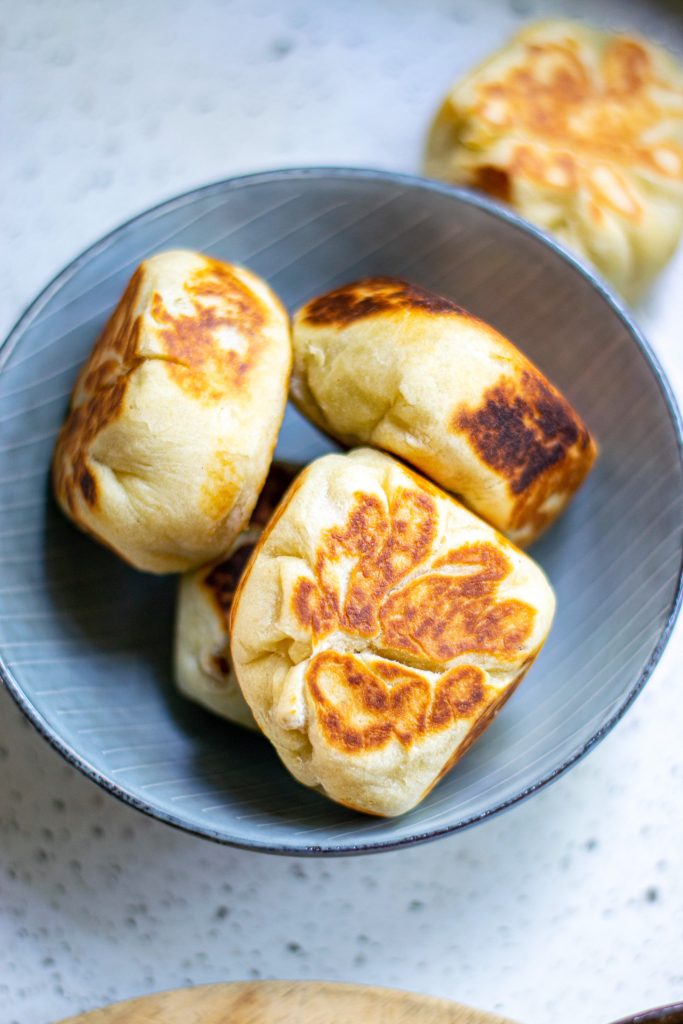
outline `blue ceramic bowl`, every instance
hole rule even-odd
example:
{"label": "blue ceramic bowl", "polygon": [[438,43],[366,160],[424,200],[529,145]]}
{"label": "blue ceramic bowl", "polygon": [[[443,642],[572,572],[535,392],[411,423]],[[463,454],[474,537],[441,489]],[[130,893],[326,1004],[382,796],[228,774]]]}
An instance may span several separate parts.
{"label": "blue ceramic bowl", "polygon": [[[343,853],[388,849],[453,832],[491,816],[541,788],[579,760],[617,722],[649,677],[672,628],[680,594],[683,499],[680,419],[663,374],[628,313],[597,279],[543,235],[488,200],[411,177],[368,171],[310,169],[268,173],[217,183],[173,199],[131,220],[85,252],[50,284],[17,324],[0,352],[0,672],[22,709],[58,750],[100,785],[143,811],[197,834],[244,847],[292,854]],[[549,642],[528,678],[484,737],[420,807],[398,820],[369,819],[329,802],[290,779],[267,742],[213,717],[175,694],[170,676],[175,579],[140,575],[73,528],[52,504],[48,482],[51,452],[75,376],[135,266],[147,255],[169,247],[192,247],[247,265],[265,277],[291,308],[323,290],[364,274],[398,274],[449,296],[503,331],[544,370],[578,408],[601,444],[600,461],[570,510],[533,551],[557,589],[558,613]],[[277,450],[283,457],[306,461],[330,449],[330,442],[289,408]]]}

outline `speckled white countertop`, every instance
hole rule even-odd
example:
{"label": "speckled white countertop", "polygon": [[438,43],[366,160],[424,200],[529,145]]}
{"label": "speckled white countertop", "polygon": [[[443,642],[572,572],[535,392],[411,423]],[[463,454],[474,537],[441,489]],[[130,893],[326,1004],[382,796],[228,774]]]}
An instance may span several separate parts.
{"label": "speckled white countertop", "polygon": [[[296,861],[234,851],[174,832],[107,797],[59,758],[23,720],[4,690],[0,700],[0,1024],[42,1024],[109,1001],[185,984],[247,978],[322,978],[407,987],[501,1011],[527,1024],[600,1024],[637,1009],[683,997],[683,712],[679,666],[683,637],[680,625],[652,681],[617,730],[565,779],[503,817],[434,845],[352,860]],[[0,333],[4,334],[27,302],[62,265],[105,231],[146,206],[199,183],[250,170],[301,164],[348,164],[416,171],[425,121],[450,79],[500,41],[521,19],[558,11],[588,18],[590,0],[538,0],[415,2],[375,0],[316,3],[311,0],[136,0],[30,0],[21,4],[3,0],[0,9]],[[676,388],[683,396],[682,253],[639,316]],[[601,0],[601,22],[641,28],[683,53],[683,12],[679,0],[659,3]]]}

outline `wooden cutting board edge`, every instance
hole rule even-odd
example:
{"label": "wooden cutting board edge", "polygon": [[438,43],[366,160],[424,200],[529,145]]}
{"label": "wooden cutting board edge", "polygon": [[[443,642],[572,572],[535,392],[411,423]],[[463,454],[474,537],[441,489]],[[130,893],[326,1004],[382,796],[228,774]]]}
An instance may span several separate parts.
{"label": "wooden cutting board edge", "polygon": [[515,1024],[508,1019],[438,998],[400,990],[352,984],[311,981],[253,981],[205,985],[162,992],[121,1002],[62,1020],[59,1024],[347,1024],[484,1024]]}

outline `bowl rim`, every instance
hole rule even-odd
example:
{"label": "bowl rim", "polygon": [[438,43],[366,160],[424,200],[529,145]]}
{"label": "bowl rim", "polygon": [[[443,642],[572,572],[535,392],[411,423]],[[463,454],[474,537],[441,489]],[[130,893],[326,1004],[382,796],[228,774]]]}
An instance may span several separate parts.
{"label": "bowl rim", "polygon": [[[22,335],[55,293],[98,253],[105,250],[129,227],[215,192],[290,179],[331,179],[378,182],[434,192],[478,209],[545,244],[594,289],[629,332],[651,372],[663,398],[675,437],[679,460],[683,466],[683,421],[674,393],[659,360],[625,304],[598,273],[553,237],[501,204],[478,193],[413,174],[371,168],[315,165],[260,171],[224,178],[180,192],[126,219],[89,246],[61,269],[26,307],[0,345],[0,373]],[[554,782],[589,753],[613,729],[640,694],[659,661],[671,635],[683,598],[683,548],[682,544],[675,590],[664,625],[653,651],[634,684],[607,721],[561,763],[518,792],[483,811],[442,827],[418,831],[397,839],[362,841],[343,846],[334,843],[290,845],[280,842],[249,840],[214,828],[193,823],[153,805],[109,777],[55,732],[15,679],[0,650],[0,677],[14,700],[40,734],[73,766],[111,795],[148,816],[190,834],[239,849],[289,856],[344,856],[391,851],[434,840],[464,830],[499,815]]]}

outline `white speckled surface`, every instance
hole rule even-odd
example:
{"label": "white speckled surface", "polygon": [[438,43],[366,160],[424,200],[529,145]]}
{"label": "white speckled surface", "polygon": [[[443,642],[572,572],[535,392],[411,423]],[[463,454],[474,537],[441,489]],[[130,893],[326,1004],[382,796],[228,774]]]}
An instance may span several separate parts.
{"label": "white speckled surface", "polygon": [[[105,796],[64,762],[25,723],[5,692],[0,694],[0,1021],[39,1024],[116,999],[183,984],[254,977],[325,978],[401,986],[459,999],[534,1024],[598,1024],[647,1006],[683,997],[683,714],[679,682],[683,635],[679,627],[652,681],[621,725],[581,766],[532,801],[477,829],[433,845],[372,858],[301,862],[229,851],[172,831]],[[0,332],[4,333],[39,288],[84,246],[144,206],[204,181],[255,169],[308,163],[369,165],[415,171],[425,122],[449,79],[494,46],[523,18],[557,11],[587,17],[589,0],[414,3],[397,0],[194,2],[3,2],[0,35]],[[639,317],[681,396],[683,376],[680,332],[682,252]],[[683,15],[680,4],[602,0],[600,21],[643,29],[683,53]]]}

